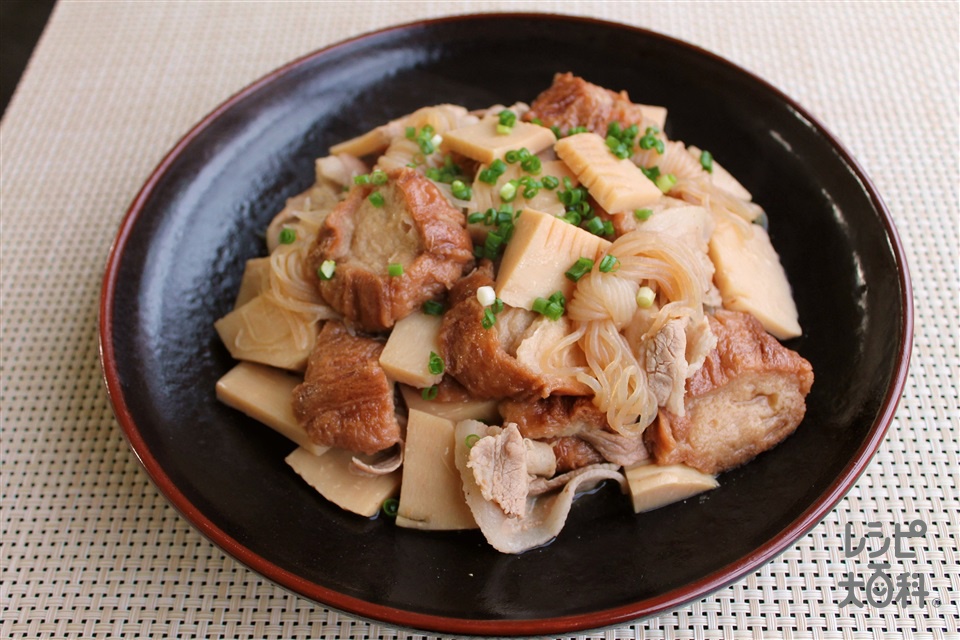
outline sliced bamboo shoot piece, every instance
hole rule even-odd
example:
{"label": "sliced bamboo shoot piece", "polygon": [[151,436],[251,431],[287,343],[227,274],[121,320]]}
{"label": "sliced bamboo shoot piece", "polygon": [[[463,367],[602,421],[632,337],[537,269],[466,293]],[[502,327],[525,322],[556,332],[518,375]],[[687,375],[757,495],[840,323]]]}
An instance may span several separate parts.
{"label": "sliced bamboo shoot piece", "polygon": [[[748,201],[752,201],[752,194],[739,181],[714,159],[712,163],[711,181],[714,185],[736,197]],[[699,162],[701,158],[702,150],[695,146],[691,145],[685,149]]]}
{"label": "sliced bamboo shoot piece", "polygon": [[564,138],[555,144],[555,150],[558,155],[578,177],[581,182],[601,207],[611,214],[630,211],[650,204],[656,201],[663,195],[659,188],[629,159],[619,159],[611,153],[603,138],[593,133],[582,133]]}
{"label": "sliced bamboo shoot piece", "polygon": [[631,494],[634,511],[638,513],[653,510],[675,502],[681,501],[708,490],[716,488],[719,484],[714,477],[682,464],[663,466],[652,464],[642,464],[626,470],[626,476]]}
{"label": "sliced bamboo shoot piece", "polygon": [[216,393],[218,400],[231,407],[240,411],[271,428],[314,455],[321,455],[329,448],[312,442],[306,431],[297,421],[292,411],[292,396],[294,387],[303,382],[301,378],[271,367],[242,361],[221,378],[216,385]]}
{"label": "sliced bamboo shoot piece", "polygon": [[213,323],[223,343],[235,359],[256,362],[294,371],[304,371],[308,357],[316,343],[316,323],[305,314],[282,308],[273,302],[269,295],[261,294]]}
{"label": "sliced bamboo shoot piece", "polygon": [[263,257],[247,260],[234,307],[236,309],[242,306],[264,292],[269,288],[270,257]]}
{"label": "sliced bamboo shoot piece", "polygon": [[513,237],[507,245],[497,277],[496,290],[499,298],[509,305],[530,310],[536,297],[547,298],[559,289],[569,298],[575,284],[563,274],[580,258],[585,257],[595,260],[608,250],[611,243],[587,231],[549,214],[526,208],[517,219]]}
{"label": "sliced bamboo shoot piece", "polygon": [[525,148],[532,154],[536,154],[554,144],[556,138],[550,128],[518,121],[507,134],[498,133],[497,128],[499,121],[498,116],[488,116],[478,123],[458,128],[447,132],[443,135],[444,145],[447,149],[486,164],[496,159],[502,159],[508,150]]}
{"label": "sliced bamboo shoot piece", "polygon": [[380,364],[388,376],[394,380],[420,388],[424,388],[439,383],[443,375],[442,368],[439,373],[430,373],[431,353],[440,354],[441,350],[438,339],[442,318],[416,311],[397,322],[392,330],[379,359]]}
{"label": "sliced bamboo shoot piece", "polygon": [[471,529],[477,526],[463,495],[461,478],[455,464],[454,421],[412,409],[408,418],[400,499],[396,522],[398,526],[420,529],[437,530]]}
{"label": "sliced bamboo shoot piece", "polygon": [[401,392],[408,409],[418,411],[457,422],[468,419],[484,421],[496,421],[500,418],[498,410],[498,400],[479,400],[465,397],[463,401],[453,401],[427,400],[423,398],[421,390],[404,385],[400,385]]}
{"label": "sliced bamboo shoot piece", "polygon": [[709,254],[715,266],[714,280],[720,292],[724,308],[750,313],[757,318],[768,332],[781,340],[800,336],[802,331],[798,321],[798,313],[785,272],[765,230],[757,224],[738,225],[716,216],[717,225],[710,239]]}
{"label": "sliced bamboo shoot piece", "polygon": [[400,488],[401,474],[399,470],[383,475],[371,475],[357,472],[352,461],[355,453],[341,449],[332,448],[319,457],[302,448],[298,448],[284,460],[311,486],[327,499],[343,509],[368,517],[376,515],[385,500],[395,495]]}

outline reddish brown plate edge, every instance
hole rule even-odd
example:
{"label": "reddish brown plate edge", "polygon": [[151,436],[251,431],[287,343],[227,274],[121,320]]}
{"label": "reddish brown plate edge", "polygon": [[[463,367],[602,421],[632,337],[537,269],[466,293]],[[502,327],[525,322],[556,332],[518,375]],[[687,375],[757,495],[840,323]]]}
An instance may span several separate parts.
{"label": "reddish brown plate edge", "polygon": [[[307,598],[357,616],[415,629],[477,635],[536,635],[586,630],[619,625],[671,610],[727,586],[776,557],[823,520],[863,473],[883,440],[892,421],[908,375],[912,343],[914,316],[912,289],[905,253],[891,216],[870,179],[844,146],[809,112],[762,78],[715,54],[678,39],[628,25],[585,17],[542,13],[493,13],[459,15],[398,25],[362,34],[305,55],[271,72],[233,95],[196,124],[163,158],[133,200],[110,249],[102,284],[99,315],[100,357],[106,391],[128,444],[158,489],[189,522],[225,552],[268,579]],[[819,130],[857,175],[878,211],[896,260],[902,295],[902,337],[894,374],[868,438],[829,489],[790,525],[750,555],[696,581],[662,595],[619,607],[583,614],[537,619],[474,620],[423,614],[372,603],[322,587],[285,570],[253,552],[222,531],[186,498],[153,456],[145,442],[123,396],[113,344],[114,299],[121,257],[143,205],[151,196],[158,182],[186,147],[223,113],[241,100],[313,58],[367,38],[394,31],[450,22],[499,17],[562,20],[595,24],[630,31],[644,37],[662,39],[733,68],[774,94]]]}

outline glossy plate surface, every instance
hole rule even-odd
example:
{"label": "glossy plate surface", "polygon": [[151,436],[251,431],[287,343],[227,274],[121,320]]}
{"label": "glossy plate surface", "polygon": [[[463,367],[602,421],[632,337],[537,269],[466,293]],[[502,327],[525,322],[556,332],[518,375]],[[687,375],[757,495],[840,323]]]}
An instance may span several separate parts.
{"label": "glossy plate surface", "polygon": [[[155,483],[190,522],[233,557],[288,589],[352,614],[403,626],[454,633],[500,635],[553,634],[616,624],[678,607],[745,575],[787,548],[828,513],[862,471],[885,434],[904,382],[912,333],[912,306],[905,260],[889,215],[867,178],[847,153],[807,112],[765,82],[705,51],[650,32],[608,23],[554,16],[503,15],[463,17],[403,26],[355,38],[294,62],[240,92],[196,126],[166,157],[130,207],[110,255],[101,302],[101,350],[107,387],[123,432]],[[805,336],[788,343],[813,363],[816,378],[803,425],[783,445],[719,479],[722,486],[705,497],[634,516],[626,498],[610,487],[578,500],[562,533],[551,545],[517,556],[498,555],[477,533],[423,533],[347,514],[322,499],[284,464],[288,441],[215,401],[214,382],[234,364],[213,330],[213,321],[230,310],[246,260],[264,253],[262,231],[287,198],[305,189],[313,180],[313,161],[331,145],[424,105],[451,102],[474,108],[533,100],[557,71],[571,71],[605,87],[627,90],[633,100],[668,107],[668,135],[708,150],[749,188],[770,216],[772,237],[792,283]]]}

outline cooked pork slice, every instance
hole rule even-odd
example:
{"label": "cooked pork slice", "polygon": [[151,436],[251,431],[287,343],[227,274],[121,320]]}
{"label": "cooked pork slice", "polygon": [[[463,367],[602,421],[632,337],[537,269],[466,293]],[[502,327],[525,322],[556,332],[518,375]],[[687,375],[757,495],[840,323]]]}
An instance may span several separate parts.
{"label": "cooked pork slice", "polygon": [[[381,186],[367,185],[355,186],[344,200],[327,217],[309,257],[311,271],[315,272],[325,261],[332,260],[337,264],[332,278],[319,281],[319,290],[325,301],[353,324],[366,331],[384,331],[424,302],[442,293],[464,274],[473,262],[472,245],[462,213],[449,205],[439,190],[429,180],[412,169],[404,168],[389,172],[387,184]],[[402,267],[401,275],[389,275],[390,264]]]}
{"label": "cooked pork slice", "polygon": [[593,464],[605,462],[603,456],[589,443],[577,436],[563,436],[552,441],[551,444],[556,457],[557,473],[564,473]]}
{"label": "cooked pork slice", "polygon": [[658,406],[663,407],[677,415],[684,415],[684,396],[687,373],[685,324],[688,322],[687,318],[674,318],[667,321],[656,334],[643,343],[641,363],[646,371],[648,384],[656,396]]}
{"label": "cooked pork slice", "polygon": [[524,439],[515,424],[507,424],[489,437],[482,437],[472,446],[466,467],[472,469],[474,479],[484,499],[498,504],[506,515],[513,517],[525,515],[529,482],[532,476],[553,476],[556,471],[556,459],[550,446]]}
{"label": "cooked pork slice", "polygon": [[553,396],[536,401],[506,400],[500,403],[499,410],[505,421],[517,424],[520,432],[524,437],[536,439],[550,439],[558,459],[558,466],[567,471],[598,462],[608,461],[621,465],[629,465],[649,458],[642,437],[629,437],[611,432],[607,427],[606,414],[598,409],[589,397]]}
{"label": "cooked pork slice", "polygon": [[440,332],[440,340],[447,371],[477,399],[517,397],[541,397],[547,395],[544,378],[518,361],[511,351],[536,316],[531,312],[506,306],[496,317],[496,321],[489,329],[483,326],[485,309],[477,299],[476,290],[483,286],[493,286],[492,267],[488,262],[461,280],[451,289],[449,310],[444,314]]}
{"label": "cooked pork slice", "polygon": [[686,383],[685,415],[681,417],[667,410],[661,410],[658,419],[645,433],[645,440],[658,464],[684,463],[708,474],[714,474],[736,467],[778,444],[796,429],[805,414],[805,398],[814,382],[810,363],[765,332],[759,321],[747,313],[719,310],[710,319],[710,328],[717,338],[717,346],[707,357],[703,365]]}
{"label": "cooked pork slice", "polygon": [[522,435],[528,438],[539,439],[578,435],[586,431],[603,429],[607,425],[606,414],[598,409],[589,397],[565,396],[553,395],[537,401],[525,400],[506,400],[500,403],[499,410],[505,422],[516,423]]}
{"label": "cooked pork slice", "polygon": [[401,429],[394,411],[394,391],[378,361],[384,344],[371,338],[352,335],[340,322],[328,321],[319,334],[316,345],[308,361],[304,382],[293,390],[293,409],[298,422],[305,428],[312,442],[365,454],[372,454],[388,448],[401,441]]}
{"label": "cooked pork slice", "polygon": [[602,136],[606,136],[609,122],[617,122],[625,127],[636,123],[642,133],[646,126],[662,126],[662,122],[655,122],[650,108],[631,102],[625,91],[617,93],[586,81],[570,73],[555,74],[552,85],[540,94],[524,117],[527,122],[537,117],[546,127],[558,126],[565,134],[570,128],[581,127]]}

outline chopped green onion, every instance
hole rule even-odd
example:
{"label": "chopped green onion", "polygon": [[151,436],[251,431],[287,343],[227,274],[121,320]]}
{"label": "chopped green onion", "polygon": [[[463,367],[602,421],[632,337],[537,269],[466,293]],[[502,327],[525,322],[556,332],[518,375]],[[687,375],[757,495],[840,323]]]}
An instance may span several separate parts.
{"label": "chopped green onion", "polygon": [[484,169],[479,173],[478,178],[480,181],[491,185],[496,183],[498,178],[506,171],[506,164],[499,158],[493,161],[488,168]]}
{"label": "chopped green onion", "polygon": [[565,299],[562,292],[558,291],[551,295],[549,299],[540,297],[536,298],[532,305],[532,310],[545,316],[552,320],[557,320],[563,315],[565,308]]}
{"label": "chopped green onion", "polygon": [[539,187],[535,186],[528,186],[522,191],[524,199],[531,199],[535,197],[539,192]]}
{"label": "chopped green onion", "polygon": [[600,272],[608,273],[614,271],[619,268],[620,262],[615,256],[608,254],[601,261],[598,268]]}
{"label": "chopped green onion", "polygon": [[429,355],[428,366],[428,370],[431,374],[436,375],[444,373],[445,367],[444,361],[438,354],[433,351],[431,351]]}
{"label": "chopped green onion", "polygon": [[336,268],[336,264],[334,260],[325,260],[317,270],[317,275],[320,280],[329,280],[333,277]]}
{"label": "chopped green onion", "polygon": [[584,228],[591,233],[595,235],[604,235],[605,231],[604,225],[604,221],[598,217],[592,217],[584,224]]}
{"label": "chopped green onion", "polygon": [[585,274],[591,270],[594,264],[594,260],[584,257],[580,257],[569,270],[565,272],[565,276],[574,282],[579,281]]}
{"label": "chopped green onion", "polygon": [[487,307],[493,304],[497,298],[493,286],[482,286],[477,288],[476,296],[478,301],[482,306]]}
{"label": "chopped green onion", "polygon": [[613,224],[611,220],[603,220],[603,235],[613,235],[615,230]]}
{"label": "chopped green onion", "polygon": [[622,136],[622,132],[620,123],[616,121],[613,121],[608,124],[607,133],[607,137],[614,137],[618,139]]}
{"label": "chopped green onion", "polygon": [[398,277],[403,275],[404,271],[403,265],[398,263],[390,263],[387,269],[388,275],[392,277]]}
{"label": "chopped green onion", "polygon": [[700,155],[700,163],[703,169],[711,174],[713,171],[713,156],[709,151],[703,150]]}
{"label": "chopped green onion", "polygon": [[516,180],[511,180],[502,186],[499,192],[501,199],[505,202],[511,202],[516,198],[517,192],[517,188],[520,183]]}
{"label": "chopped green onion", "polygon": [[516,114],[512,111],[506,109],[501,111],[498,115],[499,119],[499,124],[503,125],[507,127],[512,127],[515,125],[517,118]]}
{"label": "chopped green onion", "polygon": [[555,137],[559,139],[559,138],[563,137],[560,129],[559,126],[554,125],[550,127],[551,131],[554,133]]}
{"label": "chopped green onion", "polygon": [[467,448],[471,448],[482,438],[477,434],[468,434],[465,439],[465,444]]}
{"label": "chopped green onion", "polygon": [[636,209],[634,212],[634,217],[640,221],[644,221],[650,218],[653,213],[652,209],[646,208],[641,209]]}
{"label": "chopped green onion", "polygon": [[582,217],[580,213],[574,210],[566,213],[562,218],[569,223],[574,225],[579,226],[582,220]]}
{"label": "chopped green onion", "polygon": [[375,191],[368,196],[368,199],[373,206],[379,208],[383,206],[385,201],[383,195],[380,193]]}
{"label": "chopped green onion", "polygon": [[481,321],[481,324],[484,329],[490,329],[494,325],[496,321],[496,317],[493,311],[490,307],[484,309],[483,317]]}
{"label": "chopped green onion", "polygon": [[367,174],[356,175],[353,179],[355,185],[365,185],[370,183],[370,176]]}
{"label": "chopped green onion", "polygon": [[412,126],[408,126],[405,130],[405,134],[406,138],[412,140],[416,138],[416,129]]}
{"label": "chopped green onion", "polygon": [[432,400],[436,398],[439,392],[439,389],[437,385],[433,385],[425,388],[421,391],[421,397],[425,400]]}
{"label": "chopped green onion", "polygon": [[541,181],[543,187],[549,190],[553,190],[559,186],[559,179],[554,176],[544,176]]}
{"label": "chopped green onion", "polygon": [[566,136],[570,136],[582,133],[587,133],[588,131],[587,126],[577,126],[569,129]]}
{"label": "chopped green onion", "polygon": [[386,172],[379,170],[374,170],[370,175],[370,181],[375,185],[383,185],[387,183],[388,179]]}
{"label": "chopped green onion", "polygon": [[495,298],[494,302],[492,303],[490,307],[494,314],[498,314],[503,311],[504,305],[503,301],[499,298]]}
{"label": "chopped green onion", "polygon": [[648,308],[652,306],[655,300],[656,296],[655,292],[648,286],[641,286],[636,295],[636,299],[637,305],[641,308]]}
{"label": "chopped green onion", "polygon": [[489,257],[490,255],[492,260],[497,254],[504,242],[504,237],[499,233],[492,231],[488,233],[484,243],[484,247]]}
{"label": "chopped green onion", "polygon": [[645,132],[644,136],[639,140],[639,145],[641,149],[648,150],[652,148],[662,155],[666,149],[663,140],[655,136],[660,131],[655,127],[648,127]]}
{"label": "chopped green onion", "polygon": [[529,173],[536,175],[540,173],[542,166],[541,160],[538,156],[532,155],[522,160],[521,164],[521,168]]}
{"label": "chopped green onion", "polygon": [[423,313],[434,316],[441,316],[444,312],[444,305],[438,301],[428,300],[423,303],[422,308]]}
{"label": "chopped green onion", "polygon": [[673,174],[665,174],[663,175],[659,175],[654,181],[656,185],[663,193],[667,193],[676,184],[677,180],[676,176]]}
{"label": "chopped green onion", "polygon": [[462,200],[469,200],[472,196],[472,189],[460,180],[454,180],[451,185],[452,192],[455,198]]}
{"label": "chopped green onion", "polygon": [[280,232],[279,237],[279,242],[282,244],[292,244],[296,239],[296,229],[288,227],[284,227]]}
{"label": "chopped green onion", "polygon": [[512,131],[512,127],[506,125],[500,124],[496,124],[496,132],[501,135],[509,135]]}
{"label": "chopped green onion", "polygon": [[504,156],[504,160],[509,164],[513,164],[520,160],[519,150],[508,150]]}
{"label": "chopped green onion", "polygon": [[480,212],[474,212],[469,214],[467,219],[468,223],[475,224],[480,223],[484,221],[484,213]]}
{"label": "chopped green onion", "polygon": [[382,504],[382,510],[385,516],[392,518],[394,518],[397,516],[399,507],[399,501],[395,498],[387,498]]}
{"label": "chopped green onion", "polygon": [[537,117],[533,117],[535,118],[531,118],[530,122],[539,126],[544,126],[542,120]]}
{"label": "chopped green onion", "polygon": [[660,173],[659,167],[655,166],[648,168],[640,167],[640,169],[648,179],[652,181],[656,180],[657,177],[659,177]]}

